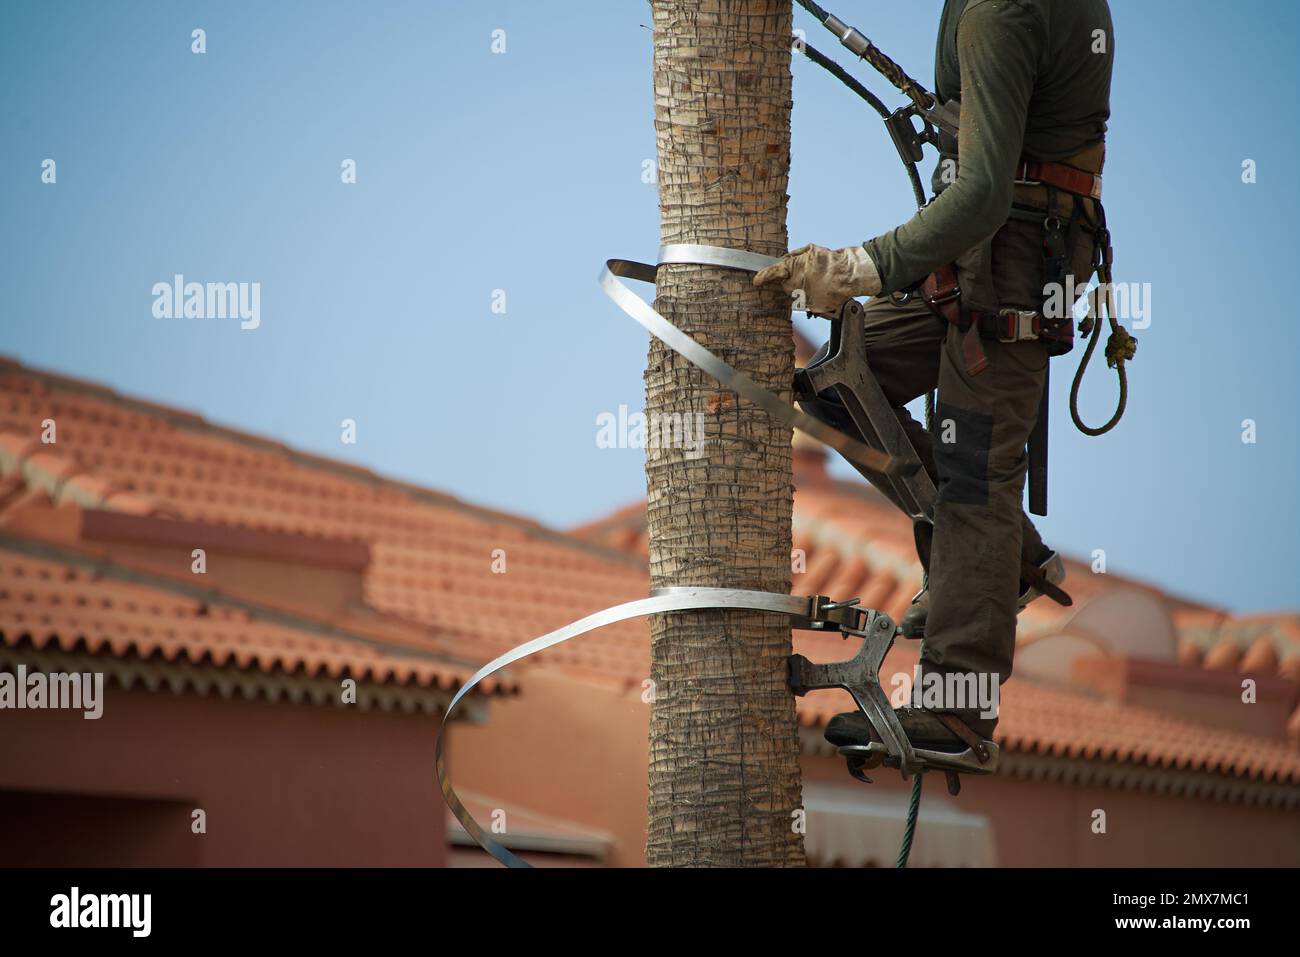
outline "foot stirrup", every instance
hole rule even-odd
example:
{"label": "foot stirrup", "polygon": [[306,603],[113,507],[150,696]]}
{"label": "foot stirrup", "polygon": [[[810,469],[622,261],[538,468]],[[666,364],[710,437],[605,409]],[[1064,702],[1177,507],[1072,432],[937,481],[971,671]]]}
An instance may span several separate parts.
{"label": "foot stirrup", "polygon": [[870,782],[863,771],[883,764],[900,770],[904,777],[927,770],[940,770],[951,773],[991,773],[997,769],[999,751],[996,743],[981,740],[959,720],[940,715],[945,724],[966,746],[964,750],[953,752],[913,747],[880,684],[879,669],[899,629],[889,616],[876,610],[861,608],[862,620],[857,626],[840,625],[842,633],[862,638],[862,646],[851,660],[816,665],[800,654],[790,656],[788,682],[796,695],[801,696],[815,689],[842,688],[849,693],[881,740],[839,748],[855,778]]}
{"label": "foot stirrup", "polygon": [[[1000,754],[999,746],[990,740],[981,742],[987,759],[982,761],[977,751],[970,747],[958,752],[941,751],[914,747],[911,751],[923,766],[921,770],[940,770],[960,773],[989,774],[996,771]],[[871,766],[901,767],[900,758],[890,754],[882,743],[873,741],[862,745],[847,745],[839,747],[838,752],[847,759],[860,759]],[[863,762],[859,768],[865,768],[869,765]]]}

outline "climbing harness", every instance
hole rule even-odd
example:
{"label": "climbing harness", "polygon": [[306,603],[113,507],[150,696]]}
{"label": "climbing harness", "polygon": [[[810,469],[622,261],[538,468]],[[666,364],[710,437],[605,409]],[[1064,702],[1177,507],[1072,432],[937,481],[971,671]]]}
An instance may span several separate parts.
{"label": "climbing harness", "polygon": [[[1114,314],[1112,287],[1113,248],[1101,201],[1101,175],[1064,164],[1023,158],[1015,173],[1016,184],[1048,186],[1076,196],[1075,215],[1079,215],[1078,197],[1090,198],[1096,211],[1094,267],[1099,283],[1089,294],[1089,309],[1078,329],[1088,341],[1072,381],[1069,403],[1071,419],[1079,430],[1090,437],[1105,434],[1119,423],[1127,404],[1127,361],[1133,359],[1138,341],[1120,326]],[[850,51],[873,67],[910,100],[910,104],[891,113],[882,101],[831,59],[797,38],[795,48],[833,75],[870,104],[882,118],[904,166],[919,207],[927,204],[917,165],[923,158],[923,145],[940,146],[939,132],[958,137],[961,111],[956,102],[942,103],[859,31],[843,22],[812,0],[796,0]],[[1007,309],[985,314],[963,308],[955,266],[947,265],[923,280],[919,293],[934,312],[965,331],[963,349],[968,375],[977,375],[988,366],[980,338],[994,338],[1005,343],[1049,336],[1049,324],[1038,311]],[[1097,344],[1102,316],[1107,318],[1111,332],[1105,352],[1108,366],[1117,370],[1119,393],[1115,412],[1101,427],[1089,427],[1083,422],[1077,407],[1082,380]],[[1046,374],[1037,419],[1028,443],[1029,508],[1034,514],[1047,515],[1048,400],[1050,384]],[[1045,282],[1064,281],[1067,251],[1059,217],[1055,215],[1052,197],[1044,222]],[[933,393],[927,396],[927,420],[933,415]]]}
{"label": "climbing harness", "polygon": [[[460,701],[483,680],[515,662],[606,625],[650,615],[693,610],[740,609],[785,615],[794,629],[839,633],[863,641],[856,655],[845,661],[816,665],[797,653],[788,659],[788,684],[796,696],[831,687],[846,690],[880,739],[839,747],[852,777],[870,783],[865,771],[885,765],[913,779],[907,822],[896,866],[906,866],[916,825],[924,771],[943,771],[951,794],[959,793],[961,773],[990,774],[998,768],[998,744],[981,740],[957,722],[946,722],[964,748],[952,751],[913,747],[881,686],[879,670],[900,629],[884,612],[860,607],[857,598],[837,602],[821,595],[803,596],[731,588],[677,587],[652,590],[649,597],[607,608],[517,646],[484,665],[458,689],[449,704],[435,744],[436,773],[446,804],[470,837],[497,860],[510,867],[530,867],[476,822],[450,784],[445,763],[444,734]],[[658,266],[611,258],[598,278],[607,295],[648,331],[727,388],[764,410],[769,416],[834,448],[866,476],[888,480],[914,525],[919,555],[928,556],[936,490],[866,360],[862,304],[850,299],[832,319],[826,353],[795,374],[793,406],[732,367],[667,320],[620,280],[655,281]],[[1065,191],[1091,196],[1095,186],[1098,225],[1094,266],[1102,283],[1094,292],[1089,317],[1079,328],[1089,340],[1071,391],[1071,414],[1079,429],[1093,436],[1112,429],[1124,411],[1126,391],[1125,361],[1132,358],[1136,343],[1115,320],[1110,288],[1113,253],[1100,202],[1099,177],[1088,184],[1066,172],[1070,185],[1052,184]],[[809,0],[797,0],[858,57],[867,61],[911,101],[893,112],[834,61],[797,37],[795,45],[806,57],[840,79],[879,113],[905,166],[919,207],[927,203],[918,168],[925,144],[939,147],[940,132],[956,137],[961,113],[954,103],[942,104],[862,34]],[[1097,344],[1103,307],[1112,327],[1106,351],[1108,364],[1118,369],[1122,395],[1115,415],[1099,429],[1086,428],[1077,414],[1077,394],[1083,371]],[[693,244],[669,244],[660,248],[659,264],[695,264],[755,272],[778,260],[748,251]],[[1004,309],[989,322],[970,322],[976,336],[967,358],[978,364],[980,329],[1008,342],[1037,336],[1044,329],[1038,313]],[[955,270],[950,278],[937,273],[925,294],[933,308],[952,308],[963,319]],[[1036,568],[1025,563],[1021,577],[1063,605],[1071,599]],[[1051,184],[1061,165],[1024,162],[1016,177]],[[1035,473],[1045,483],[1045,432],[1037,456],[1031,439],[1031,503]],[[1062,262],[1059,246],[1045,238],[1045,257]],[[841,409],[835,411],[820,397],[834,395]],[[933,394],[927,397],[927,428],[933,413]]]}

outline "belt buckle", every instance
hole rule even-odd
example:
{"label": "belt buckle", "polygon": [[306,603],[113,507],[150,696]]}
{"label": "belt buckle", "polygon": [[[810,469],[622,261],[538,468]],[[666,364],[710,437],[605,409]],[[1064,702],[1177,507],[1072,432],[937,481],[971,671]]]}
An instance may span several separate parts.
{"label": "belt buckle", "polygon": [[927,303],[931,305],[942,305],[961,298],[962,291],[959,283],[955,279],[950,289],[943,291],[937,286],[932,294],[926,293],[923,289],[923,294]]}
{"label": "belt buckle", "polygon": [[998,342],[1007,343],[1037,339],[1040,331],[1034,329],[1034,320],[1039,319],[1039,313],[1031,310],[1004,309],[999,314],[1005,323],[1005,327],[999,328]]}

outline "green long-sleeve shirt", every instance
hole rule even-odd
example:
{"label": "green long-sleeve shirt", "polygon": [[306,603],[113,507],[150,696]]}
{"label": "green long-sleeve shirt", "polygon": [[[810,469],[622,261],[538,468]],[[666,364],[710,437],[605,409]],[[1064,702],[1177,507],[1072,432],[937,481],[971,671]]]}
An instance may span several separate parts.
{"label": "green long-sleeve shirt", "polygon": [[[1114,44],[1111,18],[1107,0],[947,0],[941,18],[936,54],[936,93],[940,101],[961,100],[960,140],[954,144],[946,136],[933,183],[937,198],[903,225],[864,244],[881,273],[884,294],[905,288],[992,236],[1006,221],[1012,207],[1014,170],[1022,155],[1041,160],[1063,160],[1105,139]],[[961,160],[954,182],[948,160]]]}

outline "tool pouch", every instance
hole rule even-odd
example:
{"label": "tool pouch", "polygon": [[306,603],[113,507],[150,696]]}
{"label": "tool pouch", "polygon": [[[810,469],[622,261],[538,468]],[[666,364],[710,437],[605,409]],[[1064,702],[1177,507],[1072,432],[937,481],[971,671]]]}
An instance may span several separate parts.
{"label": "tool pouch", "polygon": [[[990,239],[963,253],[956,262],[964,308],[989,313],[1010,309],[1040,312],[1049,321],[1040,337],[1047,341],[1050,355],[1063,354],[1073,347],[1073,304],[1081,295],[1093,273],[1093,226],[1086,215],[1060,219],[1060,235],[1068,273],[1074,277],[1074,301],[1064,302],[1070,285],[1048,276],[1045,252],[1045,213],[1041,210],[1018,208],[1013,215]],[[1054,281],[1062,287],[1051,299],[1047,284]]]}

